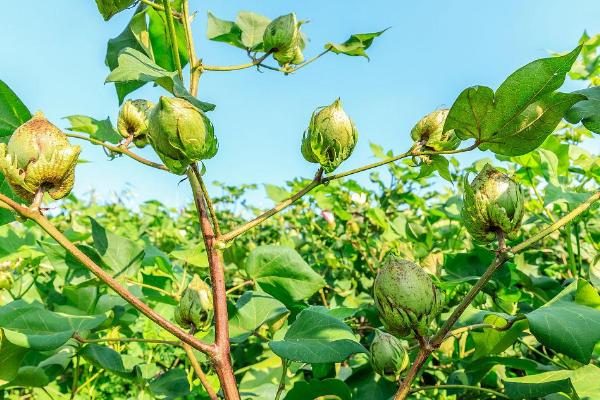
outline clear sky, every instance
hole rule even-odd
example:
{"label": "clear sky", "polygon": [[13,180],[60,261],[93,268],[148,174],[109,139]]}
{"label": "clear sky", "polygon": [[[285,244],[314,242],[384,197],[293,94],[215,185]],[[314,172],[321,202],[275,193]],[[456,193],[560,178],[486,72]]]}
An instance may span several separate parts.
{"label": "clear sky", "polygon": [[[303,159],[300,152],[301,136],[315,107],[328,104],[339,96],[359,129],[359,142],[353,155],[341,168],[356,167],[373,161],[368,143],[374,142],[400,153],[410,146],[409,130],[421,116],[439,107],[449,107],[462,89],[475,84],[483,84],[495,88],[515,69],[552,51],[571,51],[584,29],[591,34],[599,32],[598,1],[584,0],[574,3],[564,0],[428,1],[282,0],[242,1],[190,0],[191,8],[198,12],[193,28],[199,56],[210,65],[232,65],[248,61],[244,52],[224,44],[205,39],[207,10],[224,19],[234,20],[238,10],[255,11],[271,18],[293,11],[302,19],[311,20],[303,29],[310,39],[305,55],[309,57],[321,51],[325,42],[342,42],[352,33],[370,32],[392,27],[369,48],[370,62],[363,58],[329,54],[291,77],[269,71],[206,72],[200,83],[200,98],[216,104],[217,110],[209,114],[220,142],[219,154],[207,163],[207,181],[219,180],[229,184],[252,183],[282,183],[295,176],[312,176],[316,168]],[[0,79],[6,81],[32,111],[42,109],[49,119],[62,128],[68,126],[65,116],[79,114],[116,121],[118,105],[113,85],[103,83],[109,71],[104,62],[107,41],[122,31],[134,11],[128,10],[104,23],[93,0],[22,1],[4,2],[0,19]],[[78,167],[75,194],[84,195],[93,188],[102,199],[111,199],[111,193],[133,188],[138,201],[155,198],[177,207],[191,199],[186,184],[178,185],[180,177],[142,166],[126,158],[108,162],[101,148],[85,145],[82,157],[91,162]],[[132,95],[155,100],[165,91],[148,86]],[[253,201],[266,204],[262,193],[256,193]],[[141,154],[154,159],[151,149],[145,149]],[[210,191],[217,195],[219,189],[211,186]]]}

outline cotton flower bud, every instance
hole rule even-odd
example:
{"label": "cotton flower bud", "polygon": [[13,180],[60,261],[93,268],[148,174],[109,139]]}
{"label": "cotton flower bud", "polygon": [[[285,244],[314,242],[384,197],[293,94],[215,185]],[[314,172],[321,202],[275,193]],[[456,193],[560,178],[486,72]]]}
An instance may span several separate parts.
{"label": "cotton flower bud", "polygon": [[0,290],[7,289],[11,289],[13,285],[13,279],[12,275],[10,271],[0,271]]}
{"label": "cotton flower bud", "polygon": [[120,135],[125,138],[133,137],[133,142],[137,147],[141,148],[147,145],[149,141],[147,135],[149,114],[154,104],[148,100],[138,99],[136,100],[129,100],[125,101],[119,113],[117,124],[117,129]]}
{"label": "cotton flower bud", "polygon": [[329,173],[336,169],[339,165],[351,155],[358,139],[358,133],[352,121],[342,108],[340,99],[328,106],[317,109],[312,115],[308,129],[304,133],[301,150],[304,157],[307,161],[320,164],[325,172]]}
{"label": "cotton flower bud", "polygon": [[162,96],[156,106],[152,108],[149,120],[148,133],[150,143],[166,166],[173,172],[177,174],[183,174],[190,163],[211,158],[217,153],[218,143],[212,123],[202,112],[187,101],[179,98],[171,98]]}
{"label": "cotton flower bud", "polygon": [[272,52],[274,57],[282,67],[287,64],[299,64],[304,61],[304,57],[302,51],[305,45],[305,39],[300,31],[300,27],[303,22],[297,20],[294,13],[290,13],[276,18],[267,25],[263,35],[263,48],[265,52]]}
{"label": "cotton flower bud", "polygon": [[495,169],[487,163],[471,184],[468,180],[468,176],[464,176],[463,187],[464,185],[463,206],[461,214],[465,226],[474,239],[480,242],[487,243],[494,241],[500,232],[511,238],[517,233],[524,214],[524,197],[519,185],[508,176]]}
{"label": "cotton flower bud", "polygon": [[375,372],[390,381],[396,381],[399,376],[407,367],[409,363],[409,357],[407,352],[401,341],[392,335],[376,329],[374,339],[370,348],[370,362]]}
{"label": "cotton flower bud", "polygon": [[54,125],[47,120],[41,112],[37,112],[31,119],[20,126],[14,132],[7,144],[0,143],[0,171],[4,176],[15,193],[24,199],[31,202],[39,191],[47,192],[54,199],[60,199],[69,194],[73,186],[75,168],[80,151],[80,147],[70,145],[65,134]]}
{"label": "cotton flower bud", "polygon": [[411,136],[414,141],[421,144],[422,148],[429,151],[442,151],[453,150],[459,147],[461,141],[456,135],[453,129],[443,133],[444,124],[449,111],[448,109],[441,109],[433,112],[425,116],[415,125],[411,131]]}
{"label": "cotton flower bud", "polygon": [[328,210],[324,210],[320,213],[323,218],[327,223],[330,228],[335,228],[336,224],[335,216],[332,211]]}
{"label": "cotton flower bud", "polygon": [[210,327],[213,316],[213,300],[210,286],[203,281],[198,275],[195,275],[190,283],[181,296],[179,304],[176,309],[174,315],[175,320],[182,328],[192,328],[196,331],[205,331]]}
{"label": "cotton flower bud", "polygon": [[414,330],[420,331],[426,329],[430,323],[439,313],[443,304],[443,295],[435,286],[429,275],[418,265],[410,261],[401,259],[392,256],[387,258],[377,274],[374,284],[374,291],[375,303],[386,330],[398,336],[405,336]]}

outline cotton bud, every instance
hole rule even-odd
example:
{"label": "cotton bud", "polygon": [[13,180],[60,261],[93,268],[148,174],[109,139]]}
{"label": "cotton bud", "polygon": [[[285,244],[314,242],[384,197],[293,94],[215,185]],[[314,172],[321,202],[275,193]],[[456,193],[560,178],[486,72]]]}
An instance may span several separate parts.
{"label": "cotton bud", "polygon": [[411,136],[414,141],[421,144],[422,148],[429,151],[442,151],[453,150],[459,147],[461,141],[456,135],[453,129],[443,133],[444,124],[449,111],[448,109],[441,109],[433,112],[425,116],[415,125],[411,131]]}
{"label": "cotton bud", "polygon": [[7,290],[12,288],[13,284],[13,279],[12,275],[10,271],[0,271],[0,290],[7,289]]}
{"label": "cotton bud", "polygon": [[488,243],[496,239],[497,235],[501,232],[509,237],[514,237],[518,230],[524,214],[524,198],[520,186],[507,175],[500,172],[487,163],[470,185],[466,175],[463,182],[464,189],[463,204],[461,215],[465,226],[474,239],[480,242]]}
{"label": "cotton bud", "polygon": [[370,362],[375,372],[390,381],[396,381],[399,376],[407,367],[409,363],[409,356],[401,341],[392,335],[376,329],[374,339],[370,348]]}
{"label": "cotton bud", "polygon": [[162,96],[156,106],[152,108],[149,119],[148,132],[150,143],[166,166],[173,172],[177,174],[183,174],[190,163],[211,158],[217,153],[218,143],[212,123],[202,112],[187,101],[179,98],[171,98]]}
{"label": "cotton bud", "polygon": [[120,135],[125,138],[133,137],[133,142],[137,147],[142,148],[148,144],[147,129],[148,131],[148,120],[150,112],[154,104],[148,100],[138,99],[136,100],[129,100],[125,101],[119,113],[117,125],[117,129]]}
{"label": "cotton bud", "polygon": [[203,281],[198,275],[194,275],[192,280],[182,294],[179,304],[176,309],[174,315],[175,320],[182,328],[194,328],[195,331],[205,331],[210,327],[213,316],[213,300],[210,286]]}
{"label": "cotton bud", "polygon": [[4,176],[15,193],[24,199],[31,202],[39,191],[46,192],[54,199],[60,199],[69,194],[73,186],[75,168],[80,151],[80,147],[70,145],[65,134],[54,125],[47,120],[41,112],[37,112],[31,119],[18,127],[10,138],[7,144],[0,143],[0,171]]}
{"label": "cotton bud", "polygon": [[307,161],[320,164],[325,172],[329,173],[336,169],[340,164],[350,156],[358,140],[358,133],[352,121],[342,108],[340,99],[328,106],[317,109],[313,114],[308,128],[305,132],[303,137],[301,150],[304,157]]}
{"label": "cotton bud", "polygon": [[290,13],[276,18],[267,25],[263,35],[263,48],[265,52],[272,52],[274,58],[278,61],[281,66],[288,64],[301,64],[304,60],[302,52],[305,45],[305,41],[300,29],[302,21],[297,21],[296,17],[294,13]]}
{"label": "cotton bud", "polygon": [[323,218],[327,223],[330,228],[335,228],[336,225],[335,216],[330,210],[324,210],[320,213]]}
{"label": "cotton bud", "polygon": [[387,331],[400,336],[405,336],[414,330],[423,331],[439,313],[443,304],[443,295],[435,286],[429,275],[418,265],[410,261],[401,259],[392,256],[387,258],[377,274],[374,284],[374,294],[376,307]]}

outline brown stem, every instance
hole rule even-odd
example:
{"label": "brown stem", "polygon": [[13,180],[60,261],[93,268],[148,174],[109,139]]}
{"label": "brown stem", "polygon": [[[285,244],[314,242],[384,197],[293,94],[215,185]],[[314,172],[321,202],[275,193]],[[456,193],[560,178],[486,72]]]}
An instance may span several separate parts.
{"label": "brown stem", "polygon": [[21,205],[4,195],[0,193],[0,200],[10,206],[12,209],[23,217],[30,219],[36,223],[57,242],[66,250],[70,253],[100,280],[106,284],[121,297],[154,322],[168,331],[178,338],[210,356],[216,353],[215,345],[210,345],[199,340],[181,329],[166,319],[147,305],[118,283],[111,275],[106,272],[70,241],[44,216],[40,212]]}
{"label": "brown stem", "polygon": [[218,397],[211,385],[209,383],[195,355],[194,355],[192,347],[185,343],[182,344],[182,345],[194,370],[196,374],[200,380],[208,395],[211,400],[218,400]]}
{"label": "brown stem", "polygon": [[199,220],[209,263],[214,306],[215,324],[215,353],[210,357],[219,379],[226,400],[240,400],[236,381],[231,363],[230,352],[228,317],[224,270],[216,244],[216,238],[207,210],[199,180],[198,167],[190,166],[187,174],[192,190],[196,207],[199,215]]}

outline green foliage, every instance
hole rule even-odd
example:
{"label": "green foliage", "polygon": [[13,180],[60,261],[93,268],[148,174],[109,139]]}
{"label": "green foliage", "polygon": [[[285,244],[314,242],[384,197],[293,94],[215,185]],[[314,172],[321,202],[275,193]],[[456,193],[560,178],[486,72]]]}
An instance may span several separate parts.
{"label": "green foliage", "polygon": [[[230,358],[242,399],[302,399],[333,397],[345,400],[386,400],[393,396],[398,386],[375,373],[398,375],[417,365],[412,396],[419,399],[481,399],[490,397],[563,399],[598,398],[600,346],[600,210],[593,205],[557,230],[545,230],[594,195],[600,182],[600,158],[587,150],[592,131],[598,132],[599,113],[595,86],[572,93],[557,92],[567,76],[597,84],[599,37],[583,34],[580,47],[565,55],[537,60],[513,72],[496,91],[480,85],[466,89],[456,99],[441,130],[445,111],[438,111],[418,125],[412,136],[418,145],[400,157],[372,143],[371,150],[381,162],[363,168],[386,165],[386,169],[371,172],[368,183],[318,173],[314,180],[293,179],[283,187],[265,184],[266,195],[279,205],[265,213],[244,200],[258,185],[230,186],[218,183],[222,193],[206,205],[196,190],[198,208],[206,207],[225,235],[208,236],[209,215],[200,221],[194,204],[177,211],[150,199],[132,210],[124,200],[106,204],[69,195],[49,211],[0,203],[0,398],[143,399],[210,398],[209,391],[220,392],[227,371],[216,371]],[[187,44],[186,0],[167,3],[175,11],[173,27],[161,3],[140,2],[123,33],[108,42],[106,60],[119,100],[149,82],[205,112],[216,106],[196,99],[194,85],[185,86],[176,65],[191,62],[191,80],[209,70]],[[303,63],[296,58],[306,42],[292,13],[274,20],[251,12],[240,12],[234,21],[221,20],[209,12],[207,37],[247,51],[252,62],[234,67],[211,67],[221,71],[258,67],[289,74],[329,52],[363,57],[382,32],[352,35],[342,44],[327,43],[323,52]],[[504,227],[508,213],[518,215],[518,221],[510,221],[509,254],[496,272],[488,266],[506,254],[492,234],[484,247],[466,233],[462,192],[469,192],[467,174],[484,169],[489,159],[462,166],[452,154],[460,143],[453,135],[493,152],[507,175],[493,197],[504,211],[503,218],[490,219],[489,233]],[[335,131],[329,114],[321,121],[312,121],[310,130],[319,133],[304,146],[304,156],[330,172],[349,156],[356,142],[356,130],[346,115],[342,134]],[[125,134],[122,140],[110,121],[75,114],[67,118],[78,136],[110,149],[109,157],[132,154]],[[32,115],[12,90],[0,80],[0,136],[4,142]],[[204,344],[229,340],[232,352],[222,359],[186,348],[171,332],[183,335],[159,318],[179,323]],[[187,125],[193,118],[188,115],[164,120],[173,135],[155,134],[179,151],[198,138],[199,124]],[[385,310],[377,313],[375,283],[378,303],[392,304],[390,311],[410,320],[399,339],[386,334],[394,346],[381,349],[374,332],[389,324]],[[282,68],[265,65],[275,40],[288,38],[295,52],[275,56]],[[383,277],[382,261],[392,254],[414,274]],[[105,20],[133,5],[133,1],[96,1]],[[523,189],[517,207],[502,196],[508,180]],[[128,302],[107,287],[103,272],[131,294]],[[282,35],[267,28],[279,20],[293,28]],[[0,193],[21,204],[4,180],[0,175]],[[220,338],[217,322],[209,326],[214,309],[214,320],[228,325],[228,338]],[[141,300],[155,313],[151,320],[142,316],[143,309],[131,297]],[[176,173],[184,173],[189,163],[203,158],[194,153]],[[12,209],[33,220],[16,224]],[[191,316],[200,306],[211,315]],[[173,42],[178,47],[180,60],[173,59]],[[432,173],[457,184],[451,188]],[[102,270],[89,271],[90,260]],[[59,242],[54,227],[66,236]],[[429,337],[426,328],[443,335]],[[528,247],[519,244],[538,236]],[[215,292],[208,296],[209,280]]]}

